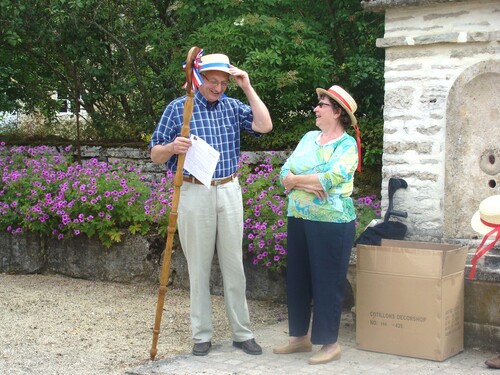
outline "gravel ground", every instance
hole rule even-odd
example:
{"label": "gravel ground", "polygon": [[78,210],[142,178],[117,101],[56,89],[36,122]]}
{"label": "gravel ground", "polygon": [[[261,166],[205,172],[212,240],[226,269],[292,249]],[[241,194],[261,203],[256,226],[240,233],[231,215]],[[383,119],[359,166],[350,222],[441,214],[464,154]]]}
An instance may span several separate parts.
{"label": "gravel ground", "polygon": [[[0,374],[17,375],[45,374],[50,375],[121,375],[129,368],[148,363],[158,295],[158,285],[146,284],[134,284],[130,285],[77,279],[56,275],[12,275],[0,274]],[[192,346],[189,317],[189,295],[187,291],[168,288],[166,295],[159,338],[157,360],[191,351]],[[286,317],[286,309],[284,305],[268,302],[248,300],[253,329],[278,322]],[[222,297],[213,295],[214,342],[229,341],[231,336]]]}

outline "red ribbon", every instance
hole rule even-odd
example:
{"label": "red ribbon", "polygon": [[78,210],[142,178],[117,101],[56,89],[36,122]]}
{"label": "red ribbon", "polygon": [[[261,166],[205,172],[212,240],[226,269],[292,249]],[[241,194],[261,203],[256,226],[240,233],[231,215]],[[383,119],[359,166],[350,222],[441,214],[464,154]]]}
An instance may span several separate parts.
{"label": "red ribbon", "polygon": [[353,125],[354,129],[355,129],[357,146],[358,150],[358,161],[357,172],[361,172],[362,159],[361,142],[360,135],[360,131],[358,126],[357,123]]}
{"label": "red ribbon", "polygon": [[[484,236],[482,241],[478,247],[474,256],[471,262],[472,266],[469,277],[470,280],[473,280],[475,273],[477,265],[477,261],[495,246],[495,245],[500,238],[500,224],[491,224],[481,220],[482,223],[490,227],[494,228]],[[487,239],[495,233],[495,238],[493,242],[484,247],[483,246]]]}
{"label": "red ribbon", "polygon": [[351,107],[345,99],[335,91],[330,89],[329,88],[328,92],[335,96],[338,99],[352,112],[352,108]]}
{"label": "red ribbon", "polygon": [[[360,131],[358,126],[357,123],[353,124],[354,130],[355,128],[357,146],[358,150],[358,165],[356,171],[361,172],[362,159],[361,142],[360,135]],[[327,91],[340,101],[352,112],[352,108],[346,100],[334,90],[328,89]]]}

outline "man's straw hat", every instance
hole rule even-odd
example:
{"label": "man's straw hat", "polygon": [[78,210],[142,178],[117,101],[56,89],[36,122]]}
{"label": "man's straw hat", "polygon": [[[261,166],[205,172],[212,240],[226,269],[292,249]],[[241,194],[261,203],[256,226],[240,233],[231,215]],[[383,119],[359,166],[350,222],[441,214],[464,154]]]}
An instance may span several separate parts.
{"label": "man's straw hat", "polygon": [[201,67],[198,71],[203,72],[213,70],[221,71],[229,74],[230,62],[228,56],[221,54],[210,54],[201,57]]}

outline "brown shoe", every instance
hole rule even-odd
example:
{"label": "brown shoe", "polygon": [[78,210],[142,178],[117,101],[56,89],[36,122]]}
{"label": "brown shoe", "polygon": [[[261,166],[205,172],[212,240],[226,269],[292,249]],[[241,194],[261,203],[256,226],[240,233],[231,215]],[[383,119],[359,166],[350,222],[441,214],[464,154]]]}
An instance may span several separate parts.
{"label": "brown shoe", "polygon": [[241,342],[239,342],[233,341],[233,346],[237,348],[242,349],[245,353],[253,355],[258,355],[262,354],[262,348],[256,343],[255,339],[251,339]]}
{"label": "brown shoe", "polygon": [[289,342],[283,345],[274,348],[273,351],[274,354],[288,354],[300,352],[311,352],[312,350],[312,344],[310,340],[311,339],[304,339],[293,343]]}
{"label": "brown shoe", "polygon": [[485,361],[485,363],[488,367],[496,369],[500,369],[500,355],[498,355]]}
{"label": "brown shoe", "polygon": [[312,365],[323,364],[336,360],[339,360],[341,356],[341,350],[339,345],[337,345],[337,347],[333,352],[329,353],[321,350],[310,358],[309,357],[308,363]]}
{"label": "brown shoe", "polygon": [[211,348],[211,342],[203,342],[201,343],[195,343],[192,350],[192,354],[196,356],[204,356],[208,354]]}

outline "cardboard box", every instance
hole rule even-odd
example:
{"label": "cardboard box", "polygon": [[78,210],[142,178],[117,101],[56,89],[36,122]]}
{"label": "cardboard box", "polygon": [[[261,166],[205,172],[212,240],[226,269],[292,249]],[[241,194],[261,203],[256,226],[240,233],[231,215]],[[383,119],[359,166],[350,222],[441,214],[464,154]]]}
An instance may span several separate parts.
{"label": "cardboard box", "polygon": [[359,349],[440,361],[463,351],[464,309],[464,271],[468,248],[463,246],[433,243],[387,240],[383,240],[381,246],[358,245],[356,271],[357,278],[356,295],[356,342]]}

